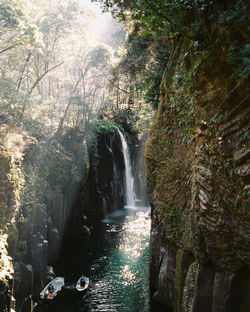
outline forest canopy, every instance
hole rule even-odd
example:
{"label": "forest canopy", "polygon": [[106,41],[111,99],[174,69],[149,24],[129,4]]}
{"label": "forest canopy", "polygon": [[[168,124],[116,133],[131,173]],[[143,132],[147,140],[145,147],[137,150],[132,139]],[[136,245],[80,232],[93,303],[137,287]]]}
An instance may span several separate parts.
{"label": "forest canopy", "polygon": [[[125,35],[122,25],[117,24],[110,17],[104,20],[97,26],[97,19],[99,12],[92,9],[91,3],[78,0],[60,1],[43,0],[39,2],[35,0],[2,0],[0,4],[0,115],[1,123],[9,123],[22,127],[38,137],[46,133],[49,137],[61,131],[63,125],[71,126],[85,129],[91,121],[101,113],[110,101],[108,94],[109,78],[116,59],[115,54]],[[108,27],[112,29],[111,35],[100,40],[101,32],[101,27]]]}

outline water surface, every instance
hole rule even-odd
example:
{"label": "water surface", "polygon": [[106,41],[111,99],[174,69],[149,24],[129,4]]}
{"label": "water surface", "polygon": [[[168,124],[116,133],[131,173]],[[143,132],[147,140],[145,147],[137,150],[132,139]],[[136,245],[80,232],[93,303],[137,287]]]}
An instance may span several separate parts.
{"label": "water surface", "polygon": [[91,282],[89,289],[83,295],[71,290],[66,290],[59,296],[55,302],[48,306],[39,305],[37,311],[72,312],[84,311],[89,312],[138,312],[161,311],[159,307],[152,308],[150,301],[149,276],[149,248],[150,228],[151,224],[149,208],[127,208],[110,215],[103,221],[98,234],[90,242],[88,250],[82,250],[74,261],[64,267],[61,273],[68,284],[73,286],[82,273],[89,277]]}

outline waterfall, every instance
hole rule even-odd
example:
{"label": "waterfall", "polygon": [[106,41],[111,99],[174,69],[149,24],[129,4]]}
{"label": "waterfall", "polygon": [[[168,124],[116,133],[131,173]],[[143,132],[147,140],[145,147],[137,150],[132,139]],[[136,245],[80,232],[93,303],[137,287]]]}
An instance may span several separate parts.
{"label": "waterfall", "polygon": [[126,141],[122,133],[118,130],[121,140],[122,145],[122,149],[124,157],[125,163],[125,202],[126,206],[133,207],[135,207],[135,200],[134,185],[134,181],[132,175],[132,171],[129,153],[128,146]]}

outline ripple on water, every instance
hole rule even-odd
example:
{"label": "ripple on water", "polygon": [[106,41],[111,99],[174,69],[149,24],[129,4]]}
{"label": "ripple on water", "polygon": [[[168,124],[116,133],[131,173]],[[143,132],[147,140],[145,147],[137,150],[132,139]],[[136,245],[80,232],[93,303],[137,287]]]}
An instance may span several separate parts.
{"label": "ripple on water", "polygon": [[86,262],[79,258],[74,269],[78,272],[73,272],[73,277],[79,276],[79,272],[83,272],[89,276],[92,285],[88,290],[83,298],[77,298],[70,296],[67,300],[67,304],[56,304],[51,311],[56,312],[75,312],[79,311],[100,312],[150,312],[149,285],[149,239],[151,222],[149,217],[149,209],[126,209],[108,216],[103,222],[107,225],[103,234],[103,240],[93,242],[92,250],[90,250],[91,257],[89,257],[91,263],[87,263],[88,269],[86,269]]}

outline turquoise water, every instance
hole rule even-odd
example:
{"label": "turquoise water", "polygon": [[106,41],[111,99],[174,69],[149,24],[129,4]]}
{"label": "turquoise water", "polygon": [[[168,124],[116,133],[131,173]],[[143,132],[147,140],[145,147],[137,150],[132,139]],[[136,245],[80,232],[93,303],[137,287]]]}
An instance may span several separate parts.
{"label": "turquoise water", "polygon": [[115,212],[102,222],[98,235],[91,240],[89,246],[88,251],[84,250],[72,261],[66,265],[60,273],[64,276],[68,284],[73,286],[82,273],[89,277],[91,282],[89,288],[84,295],[77,293],[72,290],[66,290],[49,306],[39,305],[37,311],[74,312],[80,311],[101,312],[138,312],[161,311],[159,307],[152,307],[150,300],[149,277],[149,250],[150,228],[151,224],[149,208],[133,208]]}

